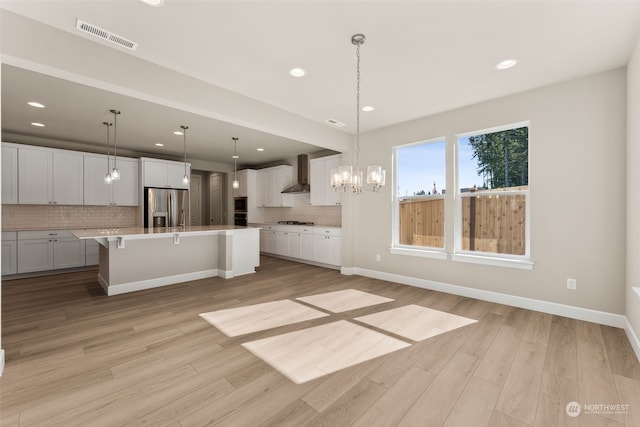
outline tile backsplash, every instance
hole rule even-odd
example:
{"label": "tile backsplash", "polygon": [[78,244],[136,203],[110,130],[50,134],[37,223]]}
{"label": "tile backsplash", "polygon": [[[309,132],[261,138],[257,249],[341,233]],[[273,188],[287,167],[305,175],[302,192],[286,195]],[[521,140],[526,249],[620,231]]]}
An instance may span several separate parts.
{"label": "tile backsplash", "polygon": [[56,206],[42,205],[2,205],[2,230],[6,231],[38,229],[100,228],[111,228],[118,227],[122,228],[139,226],[139,207],[82,206],[60,205]]}
{"label": "tile backsplash", "polygon": [[341,216],[342,210],[341,206],[296,206],[287,208],[265,208],[265,223],[277,223],[278,221],[293,220],[308,222],[312,222],[317,225],[332,226],[341,226]]}

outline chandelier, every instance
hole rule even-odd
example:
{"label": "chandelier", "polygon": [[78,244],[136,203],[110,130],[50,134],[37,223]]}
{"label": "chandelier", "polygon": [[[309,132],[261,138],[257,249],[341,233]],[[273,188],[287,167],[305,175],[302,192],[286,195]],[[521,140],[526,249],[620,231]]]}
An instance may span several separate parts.
{"label": "chandelier", "polygon": [[356,46],[356,126],[355,149],[355,167],[351,165],[343,165],[338,168],[331,169],[331,184],[335,191],[346,191],[351,190],[355,193],[359,193],[365,190],[370,190],[378,193],[385,184],[385,170],[379,165],[371,165],[367,166],[367,173],[366,177],[367,187],[363,187],[363,173],[360,169],[359,163],[360,141],[360,83],[361,79],[360,66],[360,46],[364,44],[366,37],[362,34],[354,34],[351,39],[351,43]]}

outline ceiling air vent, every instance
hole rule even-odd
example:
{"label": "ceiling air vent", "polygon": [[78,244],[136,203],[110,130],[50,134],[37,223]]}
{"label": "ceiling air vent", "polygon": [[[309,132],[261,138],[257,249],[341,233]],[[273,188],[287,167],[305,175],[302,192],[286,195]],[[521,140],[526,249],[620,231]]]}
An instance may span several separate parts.
{"label": "ceiling air vent", "polygon": [[103,29],[94,25],[81,20],[77,18],[76,25],[76,29],[94,36],[99,38],[130,50],[136,50],[138,45],[138,44],[121,36],[115,34],[109,31]]}
{"label": "ceiling air vent", "polygon": [[334,119],[327,119],[326,122],[331,125],[338,127],[342,127],[346,126],[346,124],[338,121]]}

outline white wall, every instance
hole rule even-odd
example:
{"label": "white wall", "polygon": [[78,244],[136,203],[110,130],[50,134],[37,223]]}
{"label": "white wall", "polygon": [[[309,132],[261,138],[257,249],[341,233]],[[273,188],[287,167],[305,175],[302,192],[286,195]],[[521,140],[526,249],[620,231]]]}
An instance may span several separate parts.
{"label": "white wall", "polygon": [[640,38],[639,38],[627,68],[627,202],[626,281],[626,316],[636,335],[640,333],[640,296],[634,292],[633,287],[640,287],[640,166],[640,49]]}
{"label": "white wall", "polygon": [[[443,136],[454,143],[456,134],[530,120],[530,150],[531,254],[535,264],[532,271],[390,254],[392,178],[381,194],[366,193],[349,197],[344,205],[343,228],[352,237],[353,247],[346,243],[344,265],[507,294],[619,314],[624,314],[625,225],[625,101],[626,78],[625,69],[618,69],[408,122],[364,135],[361,139],[361,165],[380,162],[392,176],[392,146]],[[567,277],[577,278],[577,291],[566,290]],[[452,242],[453,225],[446,223],[447,241]],[[453,163],[448,158],[448,174],[453,174]],[[381,262],[375,262],[375,254],[381,254]]]}

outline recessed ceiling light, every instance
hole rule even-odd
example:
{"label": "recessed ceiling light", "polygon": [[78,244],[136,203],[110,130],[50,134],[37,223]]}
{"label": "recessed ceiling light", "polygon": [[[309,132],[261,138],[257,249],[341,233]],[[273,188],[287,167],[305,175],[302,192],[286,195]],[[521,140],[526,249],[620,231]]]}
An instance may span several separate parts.
{"label": "recessed ceiling light", "polygon": [[47,107],[45,105],[38,102],[32,101],[27,103],[29,105],[36,108],[43,108]]}
{"label": "recessed ceiling light", "polygon": [[507,59],[502,61],[495,65],[495,68],[499,70],[503,70],[508,69],[513,67],[519,62],[515,59]]}
{"label": "recessed ceiling light", "polygon": [[162,147],[165,145],[162,143],[155,143],[154,145],[158,147]]}
{"label": "recessed ceiling light", "polygon": [[370,112],[374,110],[375,108],[372,106],[364,106],[362,109],[362,111],[366,112]]}
{"label": "recessed ceiling light", "polygon": [[45,127],[45,124],[37,122],[31,122],[32,127],[33,126],[40,127]]}
{"label": "recessed ceiling light", "polygon": [[263,152],[264,150],[264,148],[257,148],[256,151]]}
{"label": "recessed ceiling light", "polygon": [[164,1],[165,0],[140,0],[143,2],[147,4],[152,6],[159,7],[163,5]]}
{"label": "recessed ceiling light", "polygon": [[292,68],[289,72],[290,75],[294,77],[301,77],[305,75],[306,73],[306,71],[304,69],[295,67],[297,68]]}
{"label": "recessed ceiling light", "polygon": [[183,135],[183,132],[181,131],[174,131],[173,134],[176,135]]}

